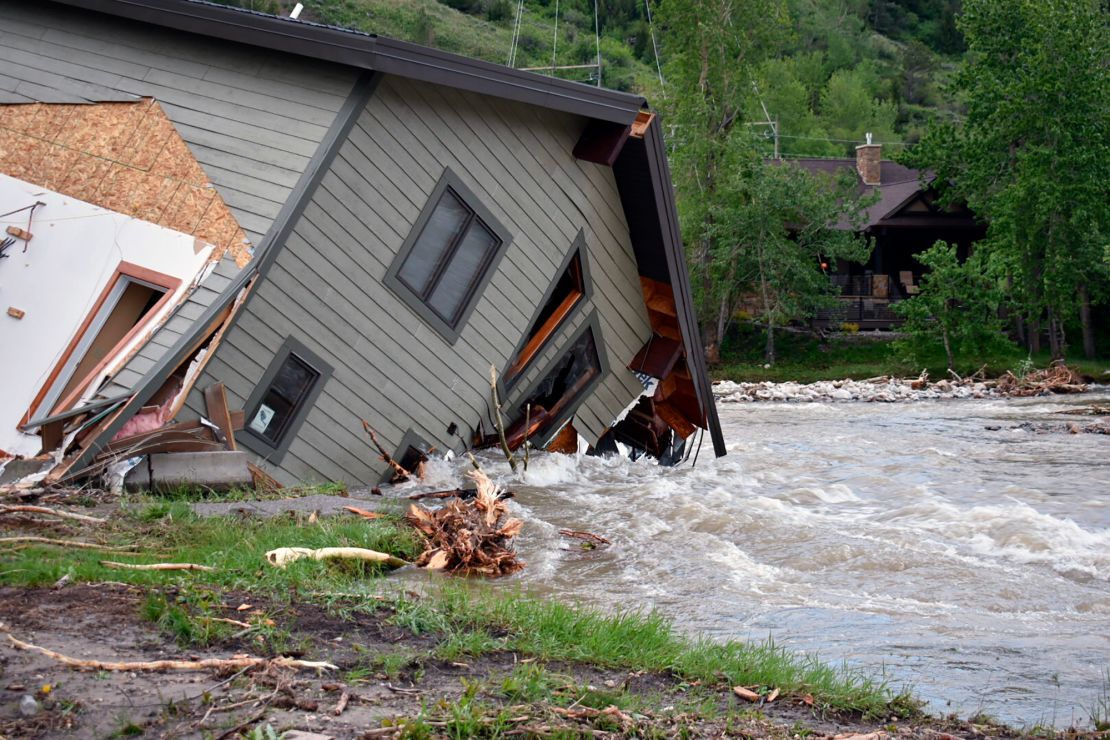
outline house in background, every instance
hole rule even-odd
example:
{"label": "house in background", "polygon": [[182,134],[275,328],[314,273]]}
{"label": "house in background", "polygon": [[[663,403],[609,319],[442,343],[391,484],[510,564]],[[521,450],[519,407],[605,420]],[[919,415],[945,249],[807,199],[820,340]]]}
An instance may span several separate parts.
{"label": "house in background", "polygon": [[[961,259],[967,257],[972,243],[985,235],[985,228],[964,205],[940,206],[935,190],[928,185],[930,178],[919,171],[882,158],[881,144],[867,143],[856,147],[856,159],[797,159],[790,162],[810,172],[834,175],[844,170],[854,170],[859,179],[860,195],[877,194],[877,200],[866,209],[863,233],[873,239],[874,247],[868,263],[861,265],[844,261],[829,267],[831,279],[841,289],[839,306],[819,313],[814,322],[817,327],[835,327],[845,322],[854,323],[865,329],[887,329],[899,325],[903,321],[889,306],[916,293],[924,268],[912,255],[929,249],[938,239],[957,244]],[[853,228],[846,221],[839,228]]]}
{"label": "house in background", "polygon": [[[129,196],[111,200],[108,207],[185,235],[206,217],[172,218],[200,209],[199,193],[219,201],[235,224],[233,235],[203,258],[214,266],[194,275],[168,315],[151,316],[149,338],[118,349],[114,372],[90,378],[79,400],[37,406],[20,427],[65,454],[52,479],[90,475],[120,456],[193,447],[210,420],[217,441],[247,452],[259,472],[282,482],[376,483],[390,472],[368,445],[361,421],[367,420],[397,461],[431,448],[456,450],[491,433],[490,365],[499,370],[499,391],[516,440],[526,435],[540,444],[580,437],[592,446],[613,438],[662,457],[673,457],[699,428],[709,432],[717,455],[725,453],[693,311],[659,122],[641,98],[510,69],[380,37],[190,0],[59,0],[4,6],[0,116],[35,110],[25,134],[39,140],[38,163],[52,161],[51,147],[70,141],[45,124],[61,105],[82,105],[91,112],[108,103],[157,107],[198,169],[189,178],[149,165],[143,129],[106,155],[111,167],[139,164]],[[105,175],[90,167],[73,173],[75,200],[100,192]],[[234,253],[216,259],[233,244],[251,248],[254,260],[236,272]],[[0,154],[5,173],[19,181],[21,156]]]}

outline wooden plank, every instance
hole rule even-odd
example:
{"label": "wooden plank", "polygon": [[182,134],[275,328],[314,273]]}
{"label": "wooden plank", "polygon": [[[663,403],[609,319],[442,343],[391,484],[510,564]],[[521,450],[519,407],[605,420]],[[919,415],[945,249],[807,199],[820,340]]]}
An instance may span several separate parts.
{"label": "wooden plank", "polygon": [[237,450],[225,388],[222,383],[214,383],[204,388],[204,395],[209,419],[218,427],[223,435],[227,448],[232,451]]}

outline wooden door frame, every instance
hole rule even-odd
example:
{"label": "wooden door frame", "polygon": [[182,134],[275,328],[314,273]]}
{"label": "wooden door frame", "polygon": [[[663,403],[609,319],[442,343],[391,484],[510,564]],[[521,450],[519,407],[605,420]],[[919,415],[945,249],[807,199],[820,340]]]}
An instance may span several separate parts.
{"label": "wooden door frame", "polygon": [[65,410],[81,396],[89,382],[115,357],[119,350],[140,333],[171,299],[183,281],[179,278],[128,262],[121,261],[78,328],[74,333],[69,343],[26,411],[20,425],[28,423],[36,409],[48,395],[75,351],[121,278],[126,278],[154,285],[166,291],[146,316],[136,324],[74,388],[69,395],[56,402],[52,409],[43,409],[48,413],[55,412],[59,409]]}

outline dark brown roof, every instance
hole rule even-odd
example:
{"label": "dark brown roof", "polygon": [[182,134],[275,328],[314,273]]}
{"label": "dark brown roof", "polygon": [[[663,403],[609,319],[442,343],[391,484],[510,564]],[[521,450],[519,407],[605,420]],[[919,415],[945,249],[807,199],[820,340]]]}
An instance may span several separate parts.
{"label": "dark brown roof", "polygon": [[[865,228],[875,226],[885,219],[891,216],[913,196],[923,189],[921,172],[889,160],[882,160],[879,186],[869,186],[859,182],[859,193],[862,195],[871,193],[878,189],[879,199],[865,210],[866,217]],[[783,160],[801,167],[809,172],[835,175],[845,170],[856,173],[856,160],[847,158],[835,159],[807,158]],[[933,179],[930,173],[925,173],[926,181]],[[847,221],[840,225],[847,228]]]}

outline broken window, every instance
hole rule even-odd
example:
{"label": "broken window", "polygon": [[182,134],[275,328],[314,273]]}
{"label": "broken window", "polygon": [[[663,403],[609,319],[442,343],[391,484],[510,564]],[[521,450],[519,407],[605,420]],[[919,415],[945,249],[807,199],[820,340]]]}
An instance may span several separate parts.
{"label": "broken window", "polygon": [[585,281],[583,269],[581,235],[578,248],[574,251],[565,269],[560,276],[547,300],[534,320],[526,336],[525,341],[511,364],[504,373],[505,383],[510,386],[552,336],[562,322],[582,300],[585,294]]}
{"label": "broken window", "polygon": [[523,414],[527,406],[531,405],[533,418],[545,411],[554,423],[546,426],[540,433],[552,432],[554,424],[558,424],[574,407],[595,379],[602,375],[602,368],[595,340],[593,326],[588,326],[573,342],[567,351],[551,368],[541,381],[519,404],[519,411]]}
{"label": "broken window", "polygon": [[452,342],[457,337],[457,333],[507,240],[497,222],[451,172],[447,170],[386,277],[386,282],[396,289],[399,295]]}
{"label": "broken window", "polygon": [[273,450],[282,450],[291,442],[295,428],[303,419],[315,396],[322,387],[321,379],[331,372],[330,368],[301,344],[290,337],[279,351],[247,404],[248,413],[246,430],[255,438]]}

